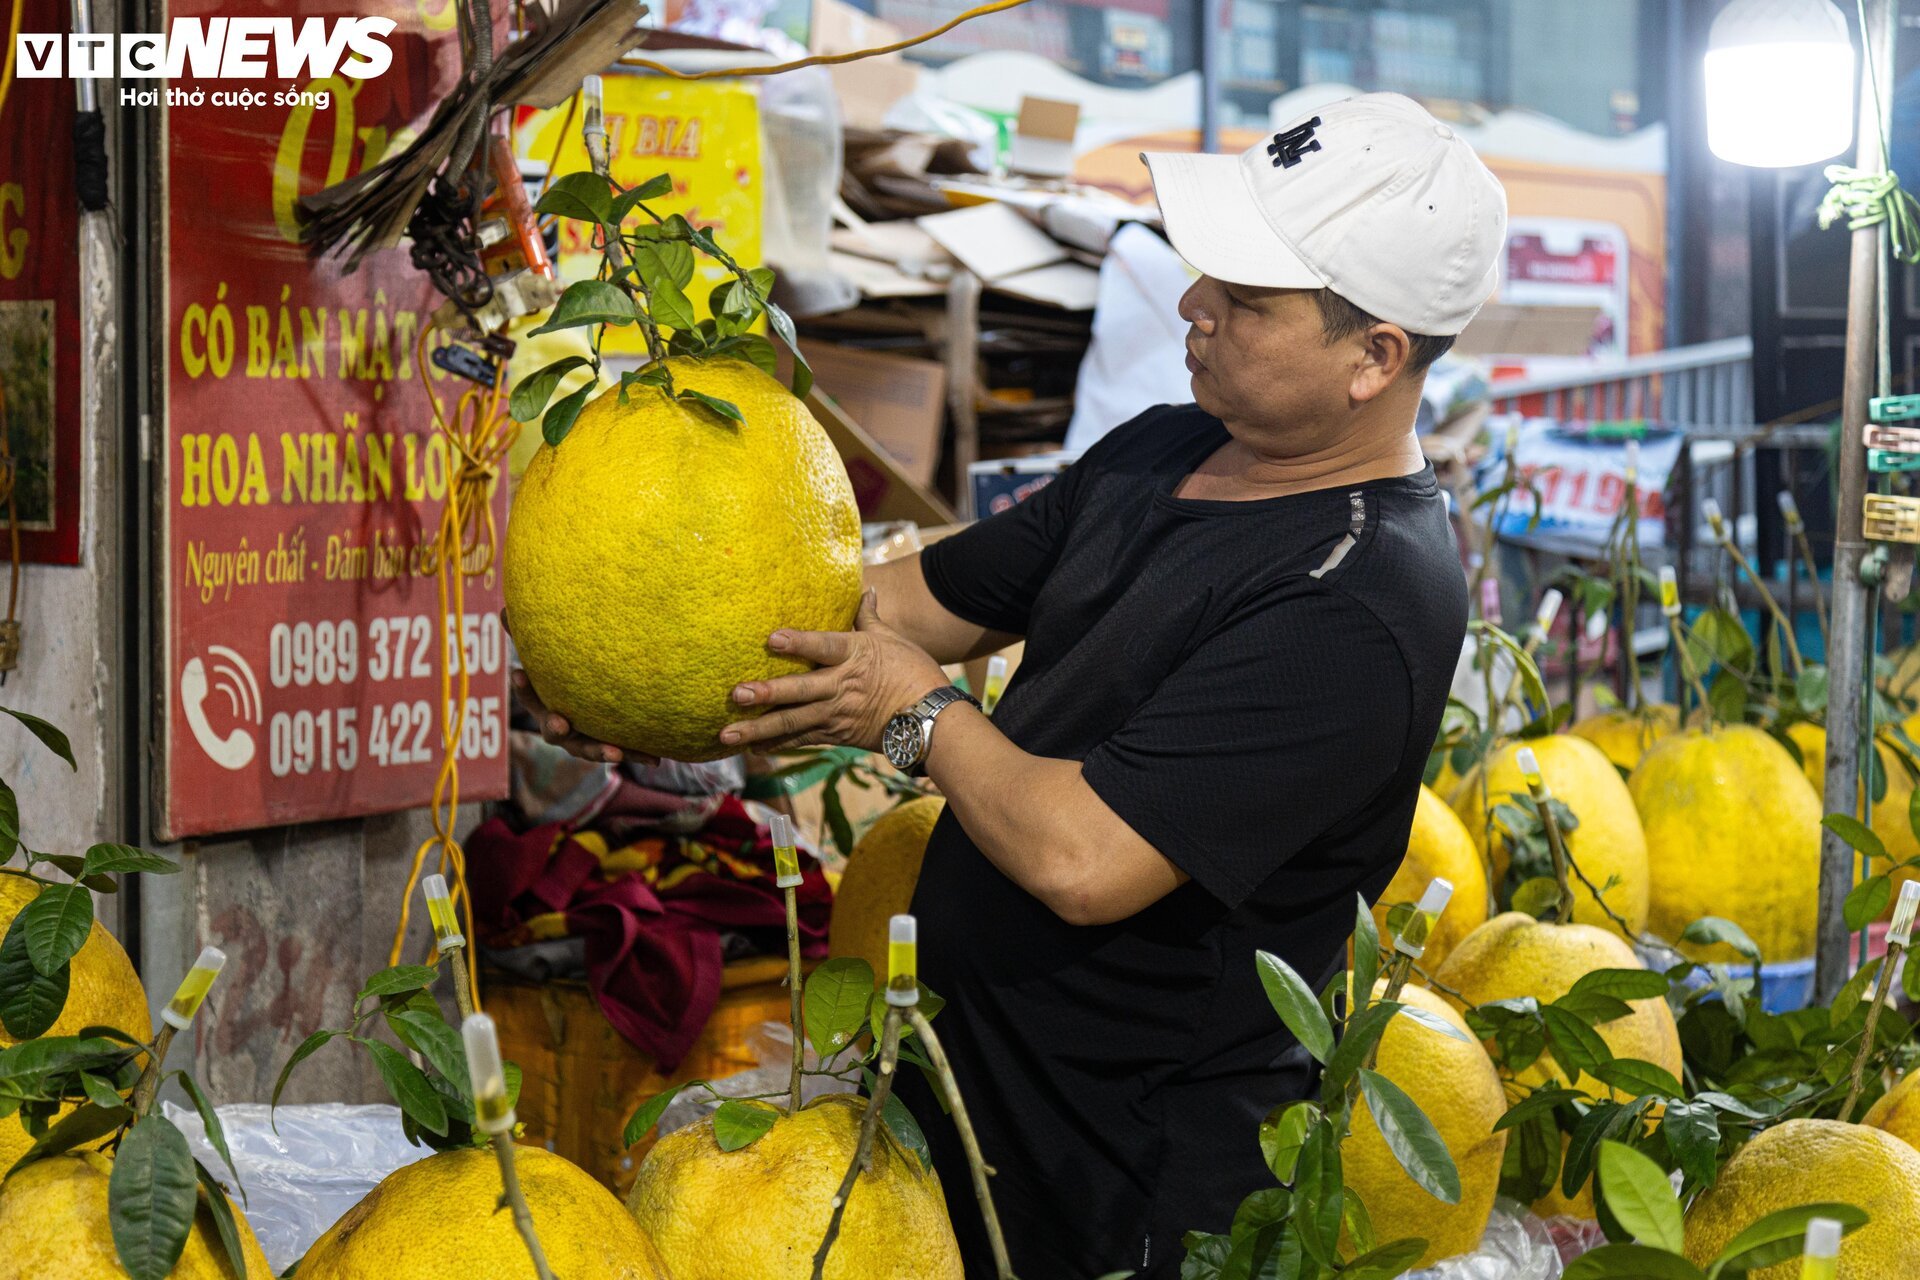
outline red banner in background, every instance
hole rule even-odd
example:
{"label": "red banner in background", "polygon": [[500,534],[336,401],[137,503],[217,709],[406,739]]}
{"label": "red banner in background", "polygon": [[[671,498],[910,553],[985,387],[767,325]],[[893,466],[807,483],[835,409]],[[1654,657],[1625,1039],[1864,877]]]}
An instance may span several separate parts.
{"label": "red banner in background", "polygon": [[[166,117],[166,681],[164,835],[170,838],[426,805],[442,766],[439,608],[432,553],[456,463],[422,384],[420,336],[441,299],[402,248],[371,255],[349,276],[334,262],[313,263],[296,240],[294,198],[363,169],[411,139],[461,73],[451,3],[333,5],[297,0],[276,17],[392,17],[392,67],[373,79],[155,81]],[[468,578],[463,614],[447,622],[473,673],[459,752],[463,801],[506,795],[506,650],[497,570]],[[471,385],[426,362],[424,370],[447,413]],[[175,0],[165,17],[208,18],[229,7],[217,0]],[[493,494],[495,525],[505,529],[505,484]]]}
{"label": "red banner in background", "polygon": [[[74,188],[73,130],[76,112],[75,83],[67,79],[15,77],[0,109],[0,403],[4,404],[8,448],[16,466],[14,500],[24,560],[71,565],[80,563],[80,347],[78,222],[81,215]],[[70,25],[66,0],[27,0],[15,28],[27,32],[65,33]]]}

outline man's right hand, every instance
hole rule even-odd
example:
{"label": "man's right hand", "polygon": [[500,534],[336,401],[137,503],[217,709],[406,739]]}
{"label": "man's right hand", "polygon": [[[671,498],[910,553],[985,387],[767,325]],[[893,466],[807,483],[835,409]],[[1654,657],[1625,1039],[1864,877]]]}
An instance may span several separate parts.
{"label": "man's right hand", "polygon": [[658,764],[657,758],[593,739],[574,731],[566,717],[548,708],[540,699],[524,669],[514,668],[511,674],[511,682],[518,701],[533,716],[545,741],[563,748],[576,757],[592,762],[615,765],[628,761],[646,765]]}

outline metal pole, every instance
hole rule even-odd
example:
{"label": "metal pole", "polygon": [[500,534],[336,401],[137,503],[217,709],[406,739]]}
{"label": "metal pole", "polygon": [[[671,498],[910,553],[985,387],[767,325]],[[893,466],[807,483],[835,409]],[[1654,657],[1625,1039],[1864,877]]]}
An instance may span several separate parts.
{"label": "metal pole", "polygon": [[1211,153],[1218,149],[1221,106],[1221,78],[1226,72],[1221,63],[1221,25],[1223,17],[1223,0],[1201,0],[1195,12],[1198,24],[1196,50],[1201,92],[1200,113],[1200,152]]}
{"label": "metal pole", "polygon": [[[1829,700],[1824,811],[1854,814],[1858,803],[1861,728],[1864,709],[1868,592],[1859,572],[1867,550],[1863,534],[1862,505],[1868,486],[1862,432],[1873,387],[1878,276],[1885,252],[1879,227],[1852,232],[1843,392],[1843,418],[1839,442],[1832,612],[1828,660],[1830,687],[1842,695]],[[1822,828],[1815,1000],[1829,1002],[1845,983],[1851,966],[1842,904],[1853,883],[1856,855],[1836,834]],[[1877,65],[1862,68],[1856,168],[1879,173],[1886,165],[1881,145],[1883,116],[1873,88],[1876,82],[1885,89],[1892,85],[1893,0],[1865,0],[1863,41]]]}

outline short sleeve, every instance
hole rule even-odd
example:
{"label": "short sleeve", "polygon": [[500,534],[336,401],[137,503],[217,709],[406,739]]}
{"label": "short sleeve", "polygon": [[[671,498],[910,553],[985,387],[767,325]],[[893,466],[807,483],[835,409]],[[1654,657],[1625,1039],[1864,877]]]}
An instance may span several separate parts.
{"label": "short sleeve", "polygon": [[1338,592],[1315,585],[1278,591],[1279,598],[1217,628],[1162,682],[1153,695],[1083,761],[1083,776],[1101,798],[1133,830],[1229,908],[1237,906],[1299,851],[1363,813],[1401,768],[1412,715],[1412,682],[1402,654],[1384,624],[1363,606]]}
{"label": "short sleeve", "polygon": [[1076,510],[1076,499],[1089,465],[1084,458],[1011,508],[981,520],[927,548],[920,556],[923,576],[935,599],[958,618],[997,631],[1024,636],[1033,602],[1058,559]]}

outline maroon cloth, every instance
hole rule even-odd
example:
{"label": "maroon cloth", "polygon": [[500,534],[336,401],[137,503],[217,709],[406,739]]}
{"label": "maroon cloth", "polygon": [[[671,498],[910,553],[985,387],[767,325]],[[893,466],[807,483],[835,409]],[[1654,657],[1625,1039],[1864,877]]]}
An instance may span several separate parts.
{"label": "maroon cloth", "polygon": [[[756,930],[785,933],[784,896],[775,885],[770,838],[735,797],[727,796],[699,833],[689,837],[663,837],[665,850],[657,866],[603,878],[599,860],[561,824],[546,824],[519,834],[497,817],[480,825],[466,842],[467,873],[481,937],[498,939],[538,914],[564,911],[569,931],[584,937],[589,985],[609,1024],[668,1073],[675,1069],[701,1034],[719,999],[724,962],[721,932]],[[803,858],[804,881],[797,891],[802,954],[824,955],[832,894],[816,860]]]}

